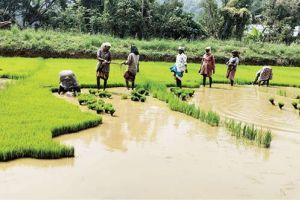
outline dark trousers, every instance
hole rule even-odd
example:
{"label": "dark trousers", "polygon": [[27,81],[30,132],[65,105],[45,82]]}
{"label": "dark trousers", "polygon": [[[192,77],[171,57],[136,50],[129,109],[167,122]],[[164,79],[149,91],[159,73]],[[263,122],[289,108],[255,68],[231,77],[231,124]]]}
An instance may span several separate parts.
{"label": "dark trousers", "polygon": [[[97,76],[96,78],[97,82],[97,88],[100,89],[100,80],[101,78]],[[103,89],[105,90],[107,86],[107,79],[104,79],[104,84]]]}
{"label": "dark trousers", "polygon": [[[203,75],[203,84],[204,88],[206,85],[206,81],[207,75]],[[212,86],[212,77],[207,77],[209,78],[209,83],[211,89]]]}

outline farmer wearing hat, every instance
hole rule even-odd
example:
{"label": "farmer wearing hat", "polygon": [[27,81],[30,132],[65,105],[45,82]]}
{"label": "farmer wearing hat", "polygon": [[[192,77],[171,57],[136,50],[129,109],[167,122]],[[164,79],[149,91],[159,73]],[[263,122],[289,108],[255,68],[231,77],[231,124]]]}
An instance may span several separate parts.
{"label": "farmer wearing hat", "polygon": [[232,87],[234,83],[234,80],[236,72],[237,66],[239,63],[239,52],[235,50],[233,51],[232,52],[232,56],[226,64],[228,66],[226,78],[230,80],[230,83]]}
{"label": "farmer wearing hat", "polygon": [[259,86],[266,84],[268,87],[269,85],[269,81],[272,80],[273,76],[273,74],[272,67],[268,66],[265,66],[257,72],[256,75],[255,82],[254,80],[253,85],[256,84],[260,85]]}
{"label": "farmer wearing hat", "polygon": [[177,87],[182,88],[182,79],[184,72],[188,73],[187,66],[187,56],[185,55],[185,51],[184,47],[179,47],[178,50],[178,54],[176,58],[176,63],[170,69],[171,72],[174,73],[174,76],[176,80],[176,83]]}
{"label": "farmer wearing hat", "polygon": [[134,89],[135,83],[135,78],[138,71],[139,73],[139,52],[137,47],[135,46],[131,46],[131,52],[128,57],[127,61],[123,62],[122,64],[128,65],[128,68],[124,75],[125,80],[128,91],[130,89],[129,86],[129,82],[133,83],[132,84],[132,90]]}
{"label": "farmer wearing hat", "polygon": [[207,47],[205,50],[206,52],[203,57],[199,72],[203,77],[203,85],[205,88],[206,84],[206,80],[207,76],[209,79],[209,84],[211,89],[212,85],[212,76],[215,72],[215,60],[214,56],[211,52],[211,47]]}
{"label": "farmer wearing hat", "polygon": [[103,79],[104,81],[104,85],[103,90],[105,90],[107,86],[107,82],[109,77],[110,68],[111,58],[110,47],[111,49],[111,44],[107,42],[108,43],[103,43],[97,53],[97,57],[98,61],[96,68],[97,87],[99,90],[100,88],[100,79]]}

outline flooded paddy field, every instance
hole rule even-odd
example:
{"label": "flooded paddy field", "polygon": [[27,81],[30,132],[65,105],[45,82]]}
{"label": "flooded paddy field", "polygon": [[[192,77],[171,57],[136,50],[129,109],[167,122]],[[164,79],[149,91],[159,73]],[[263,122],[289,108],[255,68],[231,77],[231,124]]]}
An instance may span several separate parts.
{"label": "flooded paddy field", "polygon": [[[117,110],[114,117],[103,115],[103,125],[75,134],[67,135],[54,139],[62,143],[74,146],[75,150],[75,158],[55,160],[45,160],[23,159],[0,164],[0,198],[40,199],[49,198],[77,198],[81,199],[100,198],[120,198],[167,199],[171,198],[190,199],[208,198],[231,199],[275,199],[300,198],[300,150],[299,146],[300,140],[297,130],[300,120],[287,103],[285,109],[280,111],[278,107],[273,107],[268,101],[269,91],[259,91],[264,89],[238,87],[233,90],[221,85],[214,89],[200,88],[192,102],[200,104],[203,109],[211,108],[223,115],[267,127],[275,132],[270,150],[262,148],[235,139],[228,134],[224,128],[211,127],[197,120],[180,113],[173,112],[163,103],[149,97],[146,103],[136,103],[129,100],[121,100],[121,93],[126,93],[125,89],[109,89],[114,94],[113,99],[109,100]],[[61,97],[73,104],[78,104],[75,98],[69,97]],[[291,125],[284,126],[285,122]],[[86,107],[81,108],[86,111]]]}
{"label": "flooded paddy field", "polygon": [[[295,110],[292,105],[293,101],[300,101],[295,99],[300,93],[300,88],[270,87],[244,86],[231,87],[227,85],[215,85],[213,89],[206,88],[202,88],[198,90],[192,102],[204,109],[212,109],[225,117],[233,119],[263,127],[284,135],[289,135],[291,136],[295,134],[299,137],[300,131],[300,122],[299,111]],[[278,102],[281,102],[285,104],[284,108],[281,111],[278,106]],[[275,99],[275,107],[269,101],[270,96]],[[284,96],[281,96],[283,92]]]}

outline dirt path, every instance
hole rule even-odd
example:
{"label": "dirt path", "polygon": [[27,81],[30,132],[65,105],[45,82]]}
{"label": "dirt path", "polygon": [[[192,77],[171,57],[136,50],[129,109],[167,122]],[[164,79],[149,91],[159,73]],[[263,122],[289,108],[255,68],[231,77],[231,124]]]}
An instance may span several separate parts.
{"label": "dirt path", "polygon": [[[104,124],[96,128],[57,138],[56,140],[65,144],[69,144],[75,147],[75,158],[50,161],[42,160],[24,159],[0,164],[0,198],[27,198],[31,199],[54,198],[78,198],[83,199],[94,198],[98,199],[105,198],[123,199],[127,198],[144,199],[201,199],[215,198],[240,199],[257,199],[300,198],[300,156],[299,139],[281,138],[275,137],[271,149],[263,149],[242,143],[229,136],[223,128],[213,128],[194,119],[179,113],[173,112],[163,103],[150,98],[144,103],[137,103],[122,99],[114,94],[112,102],[117,109],[116,117],[104,116]],[[111,91],[123,94],[126,90],[115,89]],[[71,98],[63,97],[71,103],[77,103]]]}

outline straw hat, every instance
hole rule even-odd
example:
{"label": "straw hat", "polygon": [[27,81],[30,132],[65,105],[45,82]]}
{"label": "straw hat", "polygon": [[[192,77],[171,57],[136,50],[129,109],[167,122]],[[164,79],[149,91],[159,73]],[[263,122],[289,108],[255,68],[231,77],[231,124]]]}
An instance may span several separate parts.
{"label": "straw hat", "polygon": [[211,47],[206,47],[205,50],[207,50],[211,51]]}
{"label": "straw hat", "polygon": [[183,47],[179,47],[178,50],[184,51],[186,49]]}

